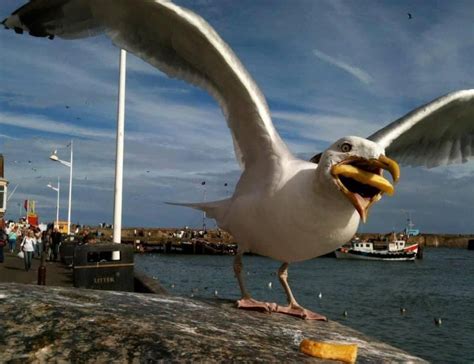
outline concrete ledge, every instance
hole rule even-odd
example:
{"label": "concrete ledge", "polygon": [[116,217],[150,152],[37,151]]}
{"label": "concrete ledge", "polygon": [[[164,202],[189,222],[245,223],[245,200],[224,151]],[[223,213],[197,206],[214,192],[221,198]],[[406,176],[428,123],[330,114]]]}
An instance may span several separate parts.
{"label": "concrete ledge", "polygon": [[268,362],[319,362],[299,352],[298,346],[303,337],[315,340],[354,343],[359,346],[358,363],[408,362],[419,363],[424,361],[386,344],[374,340],[335,322],[309,322],[277,314],[269,315],[261,313],[237,310],[232,302],[220,300],[201,300],[165,295],[158,295],[39,286],[9,283],[0,285],[0,362],[48,361],[67,362],[148,362],[156,360],[214,362],[232,361],[247,362],[263,361]]}
{"label": "concrete ledge", "polygon": [[167,290],[156,280],[151,278],[145,274],[139,271],[135,267],[134,272],[134,292],[141,293],[164,294],[168,294]]}

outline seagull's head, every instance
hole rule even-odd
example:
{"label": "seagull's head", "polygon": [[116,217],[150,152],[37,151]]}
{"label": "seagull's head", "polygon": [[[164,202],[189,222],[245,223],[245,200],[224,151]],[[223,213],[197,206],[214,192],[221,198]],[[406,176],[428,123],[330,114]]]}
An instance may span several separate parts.
{"label": "seagull's head", "polygon": [[398,181],[400,174],[399,166],[396,162],[385,156],[384,149],[378,144],[366,139],[353,136],[349,136],[340,139],[328,148],[320,157],[318,169],[322,169],[323,174],[333,182],[336,187],[354,206],[363,221],[366,222],[368,211],[371,205],[381,199],[383,194],[393,195],[394,191],[394,187],[392,183],[383,177],[383,171],[388,170],[392,176],[393,184]]}

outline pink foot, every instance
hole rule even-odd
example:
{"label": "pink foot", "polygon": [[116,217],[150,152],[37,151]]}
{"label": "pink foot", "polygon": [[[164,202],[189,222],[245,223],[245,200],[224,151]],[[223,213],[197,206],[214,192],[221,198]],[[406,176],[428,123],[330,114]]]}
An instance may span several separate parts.
{"label": "pink foot", "polygon": [[283,307],[281,306],[277,306],[276,310],[274,312],[291,315],[294,316],[299,317],[306,320],[314,320],[327,321],[326,317],[319,314],[303,308],[304,307],[288,305],[290,306]]}
{"label": "pink foot", "polygon": [[261,311],[265,312],[269,312],[276,311],[277,307],[278,307],[276,303],[271,303],[258,301],[251,298],[242,298],[236,302],[237,306],[237,308],[251,310]]}

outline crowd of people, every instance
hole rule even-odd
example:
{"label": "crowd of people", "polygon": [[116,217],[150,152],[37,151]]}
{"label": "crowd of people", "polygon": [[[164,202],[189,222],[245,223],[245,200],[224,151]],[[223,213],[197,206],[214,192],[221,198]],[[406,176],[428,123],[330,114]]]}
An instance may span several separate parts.
{"label": "crowd of people", "polygon": [[18,222],[8,221],[5,223],[0,224],[0,263],[4,262],[4,249],[6,249],[12,254],[18,254],[23,257],[26,271],[30,270],[33,257],[40,258],[44,252],[46,256],[46,260],[53,261],[58,261],[58,255],[59,245],[61,241],[61,233],[51,225],[43,229],[27,224],[22,221]]}

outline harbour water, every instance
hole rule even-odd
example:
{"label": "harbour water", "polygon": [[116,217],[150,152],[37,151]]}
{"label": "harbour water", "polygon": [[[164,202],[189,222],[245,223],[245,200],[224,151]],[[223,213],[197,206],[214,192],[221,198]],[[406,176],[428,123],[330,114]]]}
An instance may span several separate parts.
{"label": "harbour water", "polygon": [[[378,339],[435,363],[474,363],[474,251],[458,249],[425,249],[424,259],[414,262],[386,262],[347,260],[321,258],[290,265],[289,280],[297,300],[306,307]],[[228,299],[238,299],[240,293],[232,269],[233,256],[176,255],[149,254],[136,256],[136,266],[150,276],[158,279],[170,292],[180,295],[199,297],[218,297]],[[285,296],[276,276],[279,263],[267,258],[255,256],[244,256],[244,269],[247,286],[255,298],[285,304]],[[435,325],[435,319],[441,318],[441,325]]]}

